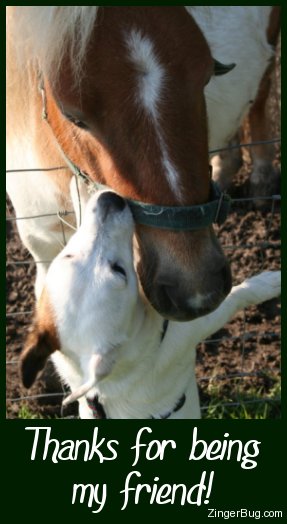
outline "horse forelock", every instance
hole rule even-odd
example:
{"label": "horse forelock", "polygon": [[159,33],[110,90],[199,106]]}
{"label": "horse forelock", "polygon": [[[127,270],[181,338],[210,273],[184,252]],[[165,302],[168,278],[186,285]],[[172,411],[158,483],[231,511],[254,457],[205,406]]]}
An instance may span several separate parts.
{"label": "horse forelock", "polygon": [[13,27],[10,29],[11,35],[17,48],[19,57],[25,63],[27,63],[27,58],[38,67],[46,74],[56,76],[61,66],[63,58],[66,56],[67,47],[69,51],[71,64],[76,80],[81,71],[85,54],[94,26],[98,12],[98,6],[14,6]]}
{"label": "horse forelock", "polygon": [[[62,60],[67,57],[66,53],[68,48],[70,61],[76,80],[80,78],[84,59],[89,41],[94,28],[100,6],[7,6],[7,19],[13,18],[8,32],[8,38],[13,38],[19,59],[26,65],[28,58],[29,63],[36,63],[44,73],[56,77],[62,64]],[[189,14],[193,14],[193,6],[184,6]]]}

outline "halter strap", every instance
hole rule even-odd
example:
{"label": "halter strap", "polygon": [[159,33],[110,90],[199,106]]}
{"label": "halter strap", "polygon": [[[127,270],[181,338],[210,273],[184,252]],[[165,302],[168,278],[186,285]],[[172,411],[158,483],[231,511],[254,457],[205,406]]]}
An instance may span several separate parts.
{"label": "halter strap", "polygon": [[[221,191],[217,183],[211,180],[211,197],[210,201],[204,204],[189,206],[165,206],[150,204],[135,200],[124,198],[128,203],[133,215],[135,222],[142,225],[179,232],[184,231],[198,230],[209,226],[214,223],[219,225],[223,224],[227,217],[231,206],[231,198],[226,194]],[[112,189],[105,185],[90,180],[90,184],[97,190]],[[89,178],[85,173],[77,171],[77,175],[82,177],[86,182]]]}
{"label": "halter strap", "polygon": [[204,204],[191,206],[163,206],[148,204],[128,199],[129,204],[134,217],[135,222],[144,225],[164,229],[176,231],[189,231],[202,229],[209,226],[213,223],[222,224],[226,219],[229,211],[230,203],[230,198],[222,193],[214,181],[211,181],[211,191],[212,195],[210,201]]}
{"label": "halter strap", "polygon": [[[146,203],[136,200],[125,198],[129,205],[136,223],[147,226],[176,231],[189,231],[202,229],[209,226],[214,223],[221,225],[227,219],[231,204],[231,198],[225,193],[221,192],[218,184],[211,179],[211,194],[210,201],[204,204],[189,206],[164,206]],[[91,178],[74,164],[61,149],[62,154],[68,166],[75,175],[81,178],[97,190],[108,189],[112,189],[105,185],[91,180]]]}

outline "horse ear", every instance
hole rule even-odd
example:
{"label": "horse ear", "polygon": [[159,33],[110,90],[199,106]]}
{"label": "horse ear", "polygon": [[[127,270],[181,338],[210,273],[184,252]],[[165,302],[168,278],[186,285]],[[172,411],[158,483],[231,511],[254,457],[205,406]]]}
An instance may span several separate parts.
{"label": "horse ear", "polygon": [[41,297],[31,331],[28,336],[26,341],[25,346],[20,358],[20,371],[23,384],[26,388],[30,388],[34,382],[38,374],[44,367],[48,358],[55,350],[59,349],[59,342],[49,302]]}
{"label": "horse ear", "polygon": [[223,75],[233,70],[236,65],[235,63],[228,64],[226,65],[214,59],[214,75],[217,76]]}

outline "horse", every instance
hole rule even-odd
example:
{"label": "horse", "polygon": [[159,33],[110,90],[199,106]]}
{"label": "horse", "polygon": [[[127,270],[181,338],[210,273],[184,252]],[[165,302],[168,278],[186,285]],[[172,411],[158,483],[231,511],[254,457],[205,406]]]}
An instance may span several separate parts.
{"label": "horse", "polygon": [[[149,220],[149,224],[136,222],[137,272],[146,297],[158,313],[170,320],[188,321],[209,313],[219,306],[231,289],[231,270],[214,233],[213,225],[221,211],[222,198],[215,195],[211,175],[209,150],[225,145],[235,132],[257,94],[262,79],[274,54],[272,42],[274,21],[279,7],[257,6],[198,7],[194,6],[14,6],[7,9],[7,167],[11,171],[21,168],[28,170],[21,174],[7,173],[7,189],[18,218],[28,216],[33,218],[17,222],[21,239],[37,263],[36,298],[40,297],[50,262],[62,250],[62,225],[56,216],[59,209],[69,209],[75,199],[70,191],[71,180],[79,175],[86,180],[86,187],[77,190],[79,207],[88,200],[90,187],[95,183],[107,186],[132,202],[149,206],[142,212]],[[176,228],[173,219],[158,225],[161,214],[176,215]],[[66,239],[71,236],[72,230],[65,226]],[[66,169],[55,171],[52,167],[64,165]]]}
{"label": "horse", "polygon": [[[249,196],[254,197],[274,195],[280,191],[280,172],[273,164],[275,153],[275,148],[270,136],[271,120],[267,105],[272,85],[272,77],[275,67],[275,53],[267,60],[267,66],[257,88],[256,95],[251,97],[246,103],[246,108],[242,110],[242,115],[238,120],[238,125],[229,126],[233,131],[227,139],[210,144],[212,149],[223,149],[211,159],[213,170],[213,177],[219,184],[222,189],[229,190],[232,181],[232,177],[242,165],[242,150],[236,146],[241,141],[255,143],[250,150],[250,155],[252,163],[252,170],[249,183]],[[222,8],[224,12],[213,11],[213,20],[208,22],[217,26],[224,23],[228,27],[232,27],[238,47],[245,46],[240,35],[240,28],[232,18],[232,12]],[[267,41],[275,51],[280,33],[280,6],[274,6],[270,13],[269,24],[267,30]],[[210,85],[206,88],[207,111],[212,114],[212,105],[220,102],[222,95],[219,84],[217,88]],[[230,85],[223,94],[228,97],[225,104],[231,107],[232,99],[235,99],[235,86]],[[206,38],[216,53],[220,51],[220,40],[215,45],[213,33],[206,30]],[[241,59],[245,61],[245,69],[242,62],[242,74],[246,76],[253,73],[247,71],[249,60],[248,55]],[[239,75],[236,80],[238,91],[237,96],[242,96],[239,92],[242,85]],[[223,120],[230,118],[231,113],[221,115],[223,126],[229,127]],[[254,20],[249,22],[256,31],[256,23],[260,23],[260,19]],[[199,16],[204,17],[204,6]],[[224,150],[227,143],[231,150]],[[262,46],[267,44],[263,40]],[[256,201],[257,205],[261,201]],[[216,120],[212,120],[215,124]]]}
{"label": "horse", "polygon": [[58,256],[52,262],[48,270],[43,290],[37,306],[32,327],[21,355],[21,372],[24,386],[30,387],[44,366],[47,359],[50,355],[63,382],[70,387],[71,392],[64,400],[63,405],[79,400],[79,418],[144,419],[199,419],[201,413],[195,373],[195,353],[197,344],[223,326],[239,309],[276,297],[280,292],[280,272],[264,272],[234,287],[229,295],[214,312],[190,322],[166,322],[149,304],[140,287],[134,265],[133,248],[134,220],[127,202],[116,193],[104,189],[92,195],[86,207],[81,225]]}

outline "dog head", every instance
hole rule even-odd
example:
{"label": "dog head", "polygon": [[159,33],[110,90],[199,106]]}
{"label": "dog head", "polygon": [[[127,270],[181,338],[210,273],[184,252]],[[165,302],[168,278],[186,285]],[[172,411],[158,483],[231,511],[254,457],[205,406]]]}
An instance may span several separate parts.
{"label": "dog head", "polygon": [[58,256],[53,261],[48,271],[42,296],[38,303],[32,328],[25,345],[21,358],[21,372],[24,385],[29,388],[45,365],[47,358],[58,348],[70,359],[85,382],[90,373],[90,361],[96,355],[100,358],[96,359],[99,376],[107,374],[111,365],[107,356],[113,352],[129,338],[134,327],[134,322],[138,301],[138,285],[133,260],[132,240],[134,229],[133,219],[127,203],[113,191],[103,191],[92,196],[87,205],[81,226]]}

